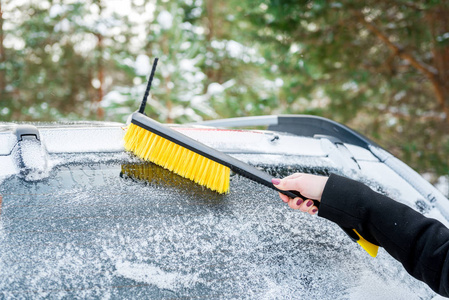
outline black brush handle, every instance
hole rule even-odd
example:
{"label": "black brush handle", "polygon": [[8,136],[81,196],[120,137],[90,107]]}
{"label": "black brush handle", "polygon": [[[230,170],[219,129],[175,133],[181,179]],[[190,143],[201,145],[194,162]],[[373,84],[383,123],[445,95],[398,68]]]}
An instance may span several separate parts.
{"label": "black brush handle", "polygon": [[[299,197],[303,200],[308,199],[302,195],[297,191],[292,190],[288,191],[281,190],[275,187],[271,181],[273,177],[267,173],[260,170],[250,165],[240,161],[231,157],[230,158],[230,163],[228,166],[231,170],[240,175],[248,178],[254,181],[266,186],[287,196],[291,198]],[[314,200],[315,205],[319,207],[319,201]]]}

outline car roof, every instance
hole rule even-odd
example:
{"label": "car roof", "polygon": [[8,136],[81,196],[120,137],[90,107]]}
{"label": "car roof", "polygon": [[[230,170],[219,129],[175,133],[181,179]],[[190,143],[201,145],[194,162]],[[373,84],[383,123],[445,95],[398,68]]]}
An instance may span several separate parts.
{"label": "car roof", "polygon": [[[7,297],[178,298],[341,298],[430,298],[435,294],[424,285],[405,273],[400,264],[383,251],[374,259],[354,243],[334,224],[326,220],[289,209],[272,190],[237,175],[231,176],[231,190],[229,194],[219,195],[150,163],[144,163],[123,151],[124,124],[83,123],[79,124],[39,124],[36,131],[11,124],[0,126],[0,193],[2,200],[0,220],[0,293]],[[282,176],[298,171],[326,175],[332,172],[362,180],[376,190],[393,197],[426,214],[447,222],[444,199],[433,189],[424,195],[403,176],[385,163],[390,154],[380,148],[374,151],[359,145],[335,142],[326,137],[300,136],[287,132],[259,130],[232,130],[209,125],[173,126],[176,130],[266,171],[274,176]]]}

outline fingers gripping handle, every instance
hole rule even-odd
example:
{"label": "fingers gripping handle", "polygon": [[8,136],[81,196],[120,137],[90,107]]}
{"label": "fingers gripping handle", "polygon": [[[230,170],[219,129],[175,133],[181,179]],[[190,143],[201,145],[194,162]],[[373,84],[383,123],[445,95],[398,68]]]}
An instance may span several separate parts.
{"label": "fingers gripping handle", "polygon": [[302,199],[302,200],[306,200],[307,199],[298,192],[296,191],[291,190],[293,191],[287,191],[281,190],[276,188],[277,191],[293,199],[294,198],[298,197]]}
{"label": "fingers gripping handle", "polygon": [[[293,199],[294,198],[298,197],[302,199],[304,201],[308,199],[302,195],[297,191],[291,190],[293,191],[284,191],[276,188],[277,191]],[[319,208],[319,206],[320,202],[316,200],[311,199],[309,199],[313,201],[315,206],[318,208]]]}

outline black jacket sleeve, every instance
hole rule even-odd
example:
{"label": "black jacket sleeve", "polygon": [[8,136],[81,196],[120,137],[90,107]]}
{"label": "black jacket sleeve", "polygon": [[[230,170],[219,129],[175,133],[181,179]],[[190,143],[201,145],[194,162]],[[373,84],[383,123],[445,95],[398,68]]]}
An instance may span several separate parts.
{"label": "black jacket sleeve", "polygon": [[437,293],[444,296],[449,296],[449,229],[437,220],[426,217],[407,206],[391,199],[374,191],[366,185],[332,173],[324,189],[318,215],[334,222],[343,227],[356,229],[364,238],[381,246],[390,254],[401,263],[412,276],[424,282]]}

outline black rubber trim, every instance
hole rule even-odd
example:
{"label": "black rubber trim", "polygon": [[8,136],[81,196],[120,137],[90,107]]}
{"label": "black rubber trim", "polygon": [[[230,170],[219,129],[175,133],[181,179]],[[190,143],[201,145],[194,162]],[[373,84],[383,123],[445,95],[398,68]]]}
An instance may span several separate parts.
{"label": "black rubber trim", "polygon": [[368,145],[372,145],[381,148],[380,146],[366,137],[346,126],[323,117],[307,115],[279,115],[277,125],[269,125],[268,130],[289,133],[300,136],[313,137],[316,135],[325,135],[334,137],[345,143],[355,145],[370,150]]}

